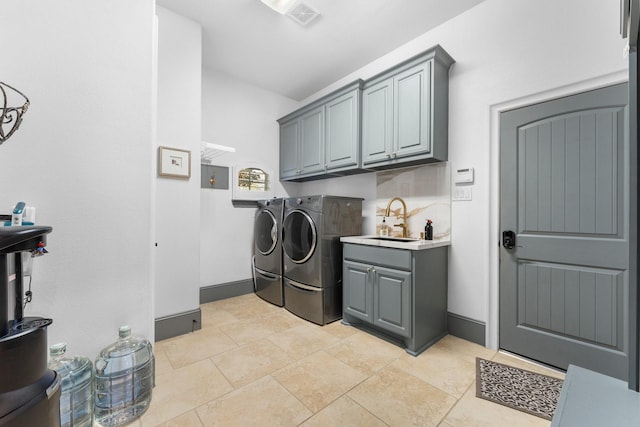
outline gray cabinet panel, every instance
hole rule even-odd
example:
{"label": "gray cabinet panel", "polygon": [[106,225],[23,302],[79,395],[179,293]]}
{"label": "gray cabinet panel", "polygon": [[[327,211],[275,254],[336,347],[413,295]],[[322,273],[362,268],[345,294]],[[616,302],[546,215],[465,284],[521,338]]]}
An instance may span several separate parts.
{"label": "gray cabinet panel", "polygon": [[357,166],[359,163],[359,134],[360,130],[359,121],[359,91],[352,91],[327,103],[325,107],[326,121],[326,132],[325,143],[326,157],[325,162],[327,170],[350,166]]}
{"label": "gray cabinet panel", "polygon": [[300,148],[301,152],[301,170],[300,174],[306,174],[324,170],[324,108],[318,108],[304,115],[300,120],[301,134]]}
{"label": "gray cabinet panel", "polygon": [[430,75],[431,61],[412,68],[400,74],[394,78],[394,108],[394,115],[395,132],[394,136],[395,148],[394,152],[395,156],[400,157],[429,153],[431,141],[429,128],[430,116],[429,112],[431,99],[430,88]]}
{"label": "gray cabinet panel", "polygon": [[362,120],[363,160],[364,165],[389,159],[388,153],[392,152],[393,134],[393,79],[387,79],[377,84],[367,88],[363,92],[363,116]]}
{"label": "gray cabinet panel", "polygon": [[283,179],[297,175],[299,168],[299,125],[298,121],[293,121],[282,125],[280,129],[280,178]]}
{"label": "gray cabinet panel", "polygon": [[370,275],[371,267],[367,265],[344,260],[343,269],[343,282],[349,282],[349,287],[343,287],[343,310],[353,316],[368,322],[373,322],[372,301],[372,284]]}
{"label": "gray cabinet panel", "polygon": [[373,322],[375,326],[404,337],[409,337],[411,334],[411,290],[412,278],[411,272],[390,269],[382,267],[374,267],[374,274],[373,295],[374,307],[373,314],[374,318]]}
{"label": "gray cabinet panel", "polygon": [[346,260],[356,260],[368,262],[380,266],[382,266],[410,271],[412,267],[412,258],[411,251],[380,247],[363,245],[345,244],[343,251],[343,255]]}
{"label": "gray cabinet panel", "polygon": [[400,342],[410,354],[417,355],[436,341],[446,333],[447,293],[447,247],[442,247],[418,251],[353,244],[344,244],[343,255],[343,322],[348,324],[355,323],[362,323]]}

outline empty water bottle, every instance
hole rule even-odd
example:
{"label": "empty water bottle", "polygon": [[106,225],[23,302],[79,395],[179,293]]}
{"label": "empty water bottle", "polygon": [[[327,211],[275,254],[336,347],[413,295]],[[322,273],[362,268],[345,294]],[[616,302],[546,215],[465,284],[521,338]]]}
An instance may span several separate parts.
{"label": "empty water bottle", "polygon": [[98,424],[105,427],[114,427],[126,424],[141,416],[147,410],[151,400],[155,377],[155,361],[151,344],[147,339],[131,336],[131,330],[129,326],[124,326],[119,329],[119,340],[101,351],[95,362],[95,404],[94,409],[95,419]]}
{"label": "empty water bottle", "polygon": [[59,343],[50,347],[50,357],[49,368],[55,370],[61,378],[60,414],[61,422],[61,427],[90,427],[92,424],[93,404],[93,392],[92,388],[93,376],[92,362],[87,357],[71,357],[65,356],[66,348],[66,343]]}

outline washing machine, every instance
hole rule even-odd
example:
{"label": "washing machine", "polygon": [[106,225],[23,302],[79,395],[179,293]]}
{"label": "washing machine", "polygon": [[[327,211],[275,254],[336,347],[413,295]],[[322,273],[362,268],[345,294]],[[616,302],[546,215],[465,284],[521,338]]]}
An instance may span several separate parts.
{"label": "washing machine", "polygon": [[323,325],[339,319],[342,314],[342,247],[339,237],[361,235],[362,223],[362,199],[345,197],[320,195],[285,199],[284,204],[283,235],[283,281],[285,308],[296,315],[318,324]]}
{"label": "washing machine", "polygon": [[267,200],[259,201],[254,221],[254,250],[253,265],[254,287],[255,293],[265,300],[279,306],[283,306],[284,302],[282,278],[282,233],[283,201],[281,197]]}

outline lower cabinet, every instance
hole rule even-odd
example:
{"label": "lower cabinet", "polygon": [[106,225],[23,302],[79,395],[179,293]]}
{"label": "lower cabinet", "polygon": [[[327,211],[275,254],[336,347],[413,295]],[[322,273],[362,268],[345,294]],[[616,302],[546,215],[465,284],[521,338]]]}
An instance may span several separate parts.
{"label": "lower cabinet", "polygon": [[373,324],[382,329],[408,338],[411,332],[410,313],[410,294],[412,281],[411,272],[364,264],[345,260],[343,265],[344,271],[349,277],[348,294],[343,291],[344,312]]}
{"label": "lower cabinet", "polygon": [[416,251],[354,244],[345,244],[343,254],[343,322],[347,324],[358,324],[387,335],[405,347],[408,353],[417,355],[446,334],[447,297],[447,261],[448,247],[440,247]]}

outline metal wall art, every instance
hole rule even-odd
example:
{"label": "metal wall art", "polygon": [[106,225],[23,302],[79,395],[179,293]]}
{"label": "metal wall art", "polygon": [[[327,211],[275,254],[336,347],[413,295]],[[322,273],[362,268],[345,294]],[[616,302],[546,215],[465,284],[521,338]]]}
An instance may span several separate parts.
{"label": "metal wall art", "polygon": [[[0,145],[13,135],[20,125],[22,120],[22,117],[29,107],[30,101],[25,95],[16,89],[0,81],[0,92],[1,96],[0,111]],[[25,100],[19,102],[24,102],[22,106],[18,107],[12,107],[8,106],[10,96],[14,99],[16,94]]]}

